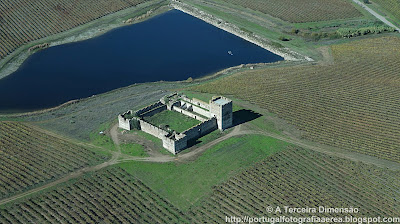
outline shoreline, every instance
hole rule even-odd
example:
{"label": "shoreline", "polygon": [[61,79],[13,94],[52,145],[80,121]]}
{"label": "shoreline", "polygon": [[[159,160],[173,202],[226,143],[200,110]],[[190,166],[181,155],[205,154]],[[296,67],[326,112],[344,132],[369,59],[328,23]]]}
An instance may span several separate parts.
{"label": "shoreline", "polygon": [[21,65],[33,54],[42,49],[28,50],[31,48],[43,44],[48,44],[47,48],[70,43],[73,43],[86,40],[97,37],[119,27],[127,26],[144,21],[158,15],[170,10],[170,8],[165,0],[161,0],[143,4],[117,12],[110,14],[81,26],[76,27],[70,30],[68,30],[37,40],[22,45],[9,55],[0,61],[0,79],[7,77],[20,68]]}
{"label": "shoreline", "polygon": [[[48,37],[42,39],[23,46],[17,49],[23,52],[13,52],[18,54],[15,58],[11,58],[0,70],[0,79],[6,77],[16,71],[28,57],[41,49],[29,50],[36,46],[46,44],[46,48],[55,46],[87,40],[101,35],[116,28],[139,23],[173,9],[178,10],[202,20],[214,26],[237,36],[284,58],[284,60],[279,62],[269,63],[243,64],[223,69],[219,71],[197,78],[190,82],[186,80],[172,81],[172,82],[193,84],[224,76],[245,69],[254,69],[263,67],[273,64],[281,64],[287,62],[296,62],[301,63],[314,61],[314,60],[291,50],[287,48],[277,49],[268,44],[271,40],[254,35],[250,35],[234,25],[224,21],[212,15],[178,1],[172,0],[171,4],[161,4],[165,1],[160,1],[154,4],[149,5],[142,8],[142,13],[138,13],[139,9],[132,12],[132,8],[124,15],[118,15],[118,13],[109,16],[108,20],[111,23],[101,23],[101,21],[93,21],[94,24],[89,24],[89,30],[87,27],[79,28],[85,30],[84,32],[68,31],[77,33],[68,35],[64,32]],[[166,82],[161,80],[154,82],[137,83],[88,97],[70,100],[61,104],[56,106],[23,112],[11,112],[0,113],[0,117],[21,117],[44,113],[62,108],[80,102],[84,101],[98,95],[106,94],[113,91],[123,88],[128,88],[142,84],[154,84]],[[62,37],[53,37],[58,35]]]}
{"label": "shoreline", "polygon": [[272,42],[268,39],[260,36],[256,34],[250,34],[240,29],[240,28],[233,24],[223,20],[211,14],[205,12],[199,9],[182,2],[178,0],[171,0],[170,6],[177,10],[178,10],[202,20],[214,26],[223,30],[239,37],[256,45],[273,53],[282,57],[287,61],[307,61],[309,62],[314,61],[312,58],[308,57],[289,49],[290,48],[282,47],[283,48],[274,47]]}

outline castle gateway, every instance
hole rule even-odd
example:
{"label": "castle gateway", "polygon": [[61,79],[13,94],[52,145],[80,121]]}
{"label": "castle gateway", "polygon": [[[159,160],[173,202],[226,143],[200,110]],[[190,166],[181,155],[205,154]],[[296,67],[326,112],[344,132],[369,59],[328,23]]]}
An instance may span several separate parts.
{"label": "castle gateway", "polygon": [[[232,126],[233,121],[232,106],[232,100],[222,96],[213,97],[208,103],[194,98],[192,99],[177,93],[169,95],[165,96],[155,103],[138,110],[134,112],[130,110],[118,116],[119,123],[119,127],[126,130],[132,130],[133,128],[137,128],[162,140],[164,149],[165,148],[171,153],[176,154],[184,149],[188,147],[188,141],[195,140],[217,129],[224,130]],[[199,123],[194,126],[179,133],[177,131],[165,126],[158,126],[147,121],[145,119],[167,110],[177,112],[199,121]]]}

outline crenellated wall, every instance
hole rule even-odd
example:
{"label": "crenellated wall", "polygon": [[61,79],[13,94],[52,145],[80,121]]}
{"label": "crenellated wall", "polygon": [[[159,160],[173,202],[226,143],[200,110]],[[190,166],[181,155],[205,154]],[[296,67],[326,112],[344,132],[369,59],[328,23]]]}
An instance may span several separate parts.
{"label": "crenellated wall", "polygon": [[195,98],[191,99],[185,96],[182,97],[183,100],[188,102],[192,104],[203,108],[207,110],[209,110],[209,104],[205,102]]}
{"label": "crenellated wall", "polygon": [[[190,99],[184,96],[181,99],[179,94],[173,94],[167,99],[163,98],[159,101],[135,112],[128,111],[118,116],[119,123],[119,127],[128,130],[132,130],[133,126],[137,127],[139,124],[141,130],[162,140],[163,144],[163,147],[173,154],[177,153],[188,147],[188,141],[196,139],[205,135],[219,128],[222,130],[232,125],[232,101],[224,97],[215,97],[210,100],[210,105],[200,100],[194,99]],[[144,117],[152,116],[165,110],[173,110],[193,118],[201,121],[201,123],[179,134],[175,132],[171,133],[147,122],[142,119]],[[189,107],[182,107],[185,103]]]}
{"label": "crenellated wall", "polygon": [[131,130],[132,129],[131,120],[132,119],[126,119],[125,116],[127,115],[131,115],[133,113],[132,110],[130,110],[122,114],[118,115],[119,127],[120,128],[127,130]]}
{"label": "crenellated wall", "polygon": [[165,148],[172,153],[175,154],[181,151],[187,147],[187,138],[185,137],[178,140],[173,139],[166,137],[163,137],[162,139],[164,149]]}
{"label": "crenellated wall", "polygon": [[183,114],[185,115],[193,118],[203,122],[204,121],[208,120],[208,118],[205,118],[201,116],[195,114],[189,111],[182,109],[178,107],[175,106],[171,108],[173,109],[173,110]]}
{"label": "crenellated wall", "polygon": [[152,110],[157,107],[164,105],[164,104],[159,101],[155,103],[147,106],[139,110],[135,111],[136,116],[140,116],[144,113],[148,111]]}
{"label": "crenellated wall", "polygon": [[216,118],[212,118],[210,119],[205,121],[181,133],[186,135],[188,141],[193,139],[198,138],[209,133],[210,132],[217,129],[217,120]]}
{"label": "crenellated wall", "polygon": [[197,106],[193,105],[192,108],[193,108],[193,112],[200,114],[208,118],[212,117],[209,111],[203,109]]}
{"label": "crenellated wall", "polygon": [[145,132],[154,136],[161,139],[165,136],[168,135],[168,132],[157,127],[141,119],[139,119],[140,129]]}
{"label": "crenellated wall", "polygon": [[149,117],[161,112],[165,110],[167,110],[167,106],[163,104],[160,105],[162,106],[157,107],[147,111],[143,112],[140,116],[141,117]]}

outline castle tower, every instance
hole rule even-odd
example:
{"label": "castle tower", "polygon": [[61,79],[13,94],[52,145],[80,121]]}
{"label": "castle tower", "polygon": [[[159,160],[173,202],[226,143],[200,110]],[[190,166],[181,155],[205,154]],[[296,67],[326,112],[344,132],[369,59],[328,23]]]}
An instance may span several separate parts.
{"label": "castle tower", "polygon": [[211,116],[217,117],[217,121],[218,129],[223,130],[224,130],[232,126],[233,122],[232,105],[232,101],[226,97],[218,96],[219,97],[214,97],[210,100],[209,104],[210,108],[210,112]]}

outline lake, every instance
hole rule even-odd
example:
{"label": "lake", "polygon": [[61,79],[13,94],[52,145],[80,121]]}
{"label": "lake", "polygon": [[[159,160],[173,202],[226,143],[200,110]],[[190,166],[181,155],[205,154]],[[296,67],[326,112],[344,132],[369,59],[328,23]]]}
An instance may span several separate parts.
{"label": "lake", "polygon": [[79,42],[56,46],[38,52],[29,57],[16,72],[0,80],[0,112],[19,112],[47,108],[59,105],[73,99],[83,98],[133,84],[138,83],[158,81],[162,80],[169,81],[185,80],[190,77],[196,78],[210,74],[226,68],[242,64],[252,63],[273,62],[283,60],[283,58],[236,36],[213,26],[192,16],[177,10],[172,10],[140,23],[122,27],[95,38]]}

